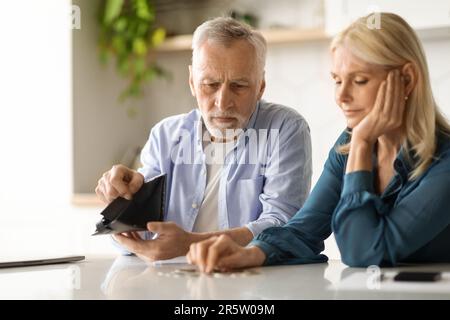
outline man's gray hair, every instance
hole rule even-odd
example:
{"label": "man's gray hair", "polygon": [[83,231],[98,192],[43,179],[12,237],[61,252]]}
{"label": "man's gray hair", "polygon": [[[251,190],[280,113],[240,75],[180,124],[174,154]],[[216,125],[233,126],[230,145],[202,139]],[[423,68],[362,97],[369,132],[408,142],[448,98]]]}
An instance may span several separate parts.
{"label": "man's gray hair", "polygon": [[197,27],[193,35],[192,46],[193,54],[193,58],[196,51],[207,41],[211,41],[228,47],[235,41],[241,40],[245,40],[254,47],[260,70],[263,72],[265,67],[267,44],[265,39],[260,32],[256,31],[246,24],[229,17],[219,17],[207,21]]}

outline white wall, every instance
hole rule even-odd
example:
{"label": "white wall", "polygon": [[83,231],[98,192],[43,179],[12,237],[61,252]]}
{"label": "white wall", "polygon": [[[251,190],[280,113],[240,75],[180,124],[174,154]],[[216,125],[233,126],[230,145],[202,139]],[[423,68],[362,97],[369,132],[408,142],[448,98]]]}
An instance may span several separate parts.
{"label": "white wall", "polygon": [[0,5],[0,38],[2,42],[0,65],[0,142],[1,149],[0,162],[1,173],[0,196],[0,259],[8,256],[22,254],[107,252],[109,248],[106,237],[95,241],[90,238],[97,217],[89,210],[81,210],[70,207],[70,200],[72,193],[72,122],[71,87],[72,83],[71,66],[71,9],[69,0],[19,0],[17,1],[2,1]]}
{"label": "white wall", "polygon": [[335,34],[340,30],[357,18],[375,12],[390,12],[400,14],[414,28],[433,28],[446,26],[450,27],[450,1],[446,0],[435,0],[431,1],[417,0],[324,0],[326,29],[329,34]]}

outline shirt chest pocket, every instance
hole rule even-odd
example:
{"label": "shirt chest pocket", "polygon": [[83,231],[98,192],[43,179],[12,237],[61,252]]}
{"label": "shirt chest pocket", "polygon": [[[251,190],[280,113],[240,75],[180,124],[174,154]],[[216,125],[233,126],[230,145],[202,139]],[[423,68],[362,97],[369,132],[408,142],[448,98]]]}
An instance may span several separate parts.
{"label": "shirt chest pocket", "polygon": [[262,205],[259,199],[259,195],[263,192],[263,188],[264,176],[258,176],[257,178],[249,179],[242,179],[237,182],[236,194],[236,198],[231,200],[238,202],[238,208],[241,218],[241,224],[245,224],[258,218],[262,210]]}

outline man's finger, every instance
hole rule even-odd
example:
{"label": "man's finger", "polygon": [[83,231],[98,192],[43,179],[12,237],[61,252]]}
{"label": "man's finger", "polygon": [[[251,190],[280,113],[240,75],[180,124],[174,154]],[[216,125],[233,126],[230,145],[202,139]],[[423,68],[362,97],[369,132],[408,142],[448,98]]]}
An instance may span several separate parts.
{"label": "man's finger", "polygon": [[143,240],[139,233],[137,232],[131,232],[131,234],[132,238],[138,241],[141,240]]}
{"label": "man's finger", "polygon": [[170,226],[171,225],[167,222],[150,222],[148,223],[147,224],[147,229],[151,232],[160,234],[164,232],[165,231],[167,231]]}
{"label": "man's finger", "polygon": [[106,194],[107,198],[109,201],[110,202],[117,198],[119,195],[118,191],[110,184],[108,182],[104,182]]}
{"label": "man's finger", "polygon": [[128,237],[118,234],[117,234],[113,236],[115,240],[129,251],[133,253],[141,253],[142,251],[142,245],[140,241],[133,239],[135,238]]}
{"label": "man's finger", "polygon": [[123,196],[130,193],[128,185],[130,180],[131,180],[132,171],[124,166],[114,166],[111,170],[108,181],[110,185],[111,185],[116,189],[120,196]]}
{"label": "man's finger", "polygon": [[108,188],[108,183],[103,178],[102,182],[102,186],[104,191],[103,193],[106,200],[108,204],[112,202],[115,198],[114,198],[111,196],[110,196]]}
{"label": "man's finger", "polygon": [[106,198],[104,194],[105,191],[104,190],[103,180],[101,179],[100,179],[96,188],[95,191],[98,197],[103,203],[107,204],[109,203]]}
{"label": "man's finger", "polygon": [[131,180],[128,185],[129,189],[129,192],[132,194],[136,193],[141,187],[142,186],[144,181],[144,177],[139,173],[138,172],[134,172],[132,176]]}

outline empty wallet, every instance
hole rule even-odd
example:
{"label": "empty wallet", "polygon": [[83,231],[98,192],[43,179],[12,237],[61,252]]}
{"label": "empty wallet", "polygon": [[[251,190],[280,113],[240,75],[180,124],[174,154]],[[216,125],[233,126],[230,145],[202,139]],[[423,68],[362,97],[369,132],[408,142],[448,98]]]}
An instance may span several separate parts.
{"label": "empty wallet", "polygon": [[142,231],[147,230],[147,223],[153,221],[163,221],[165,204],[165,193],[166,175],[162,174],[145,183],[141,187],[131,200],[119,197],[110,203],[101,213],[103,217],[101,221],[96,224],[96,231],[93,235],[113,234],[132,231]]}

